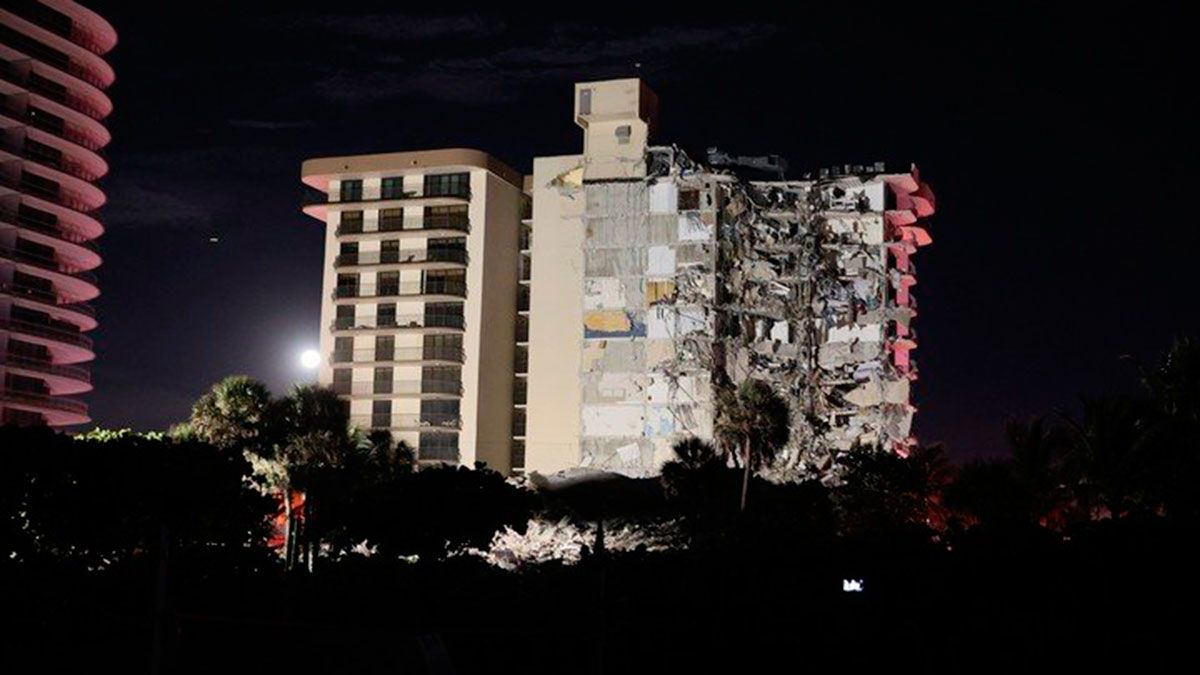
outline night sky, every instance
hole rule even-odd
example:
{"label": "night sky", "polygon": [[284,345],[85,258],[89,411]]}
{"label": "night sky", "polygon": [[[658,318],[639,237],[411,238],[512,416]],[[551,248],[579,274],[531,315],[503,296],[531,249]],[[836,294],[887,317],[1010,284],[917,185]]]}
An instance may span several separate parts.
{"label": "night sky", "polygon": [[[660,97],[659,143],[675,142],[698,158],[710,144],[739,155],[781,153],[798,173],[840,163],[916,162],[938,196],[932,245],[915,258],[919,269],[918,431],[923,442],[942,442],[956,460],[1003,452],[1006,420],[1075,408],[1081,394],[1119,390],[1177,334],[1198,335],[1196,256],[1197,92],[1188,20],[1143,4],[1110,10],[1093,3],[1082,13],[1036,8],[1010,13],[968,7],[954,13],[920,14],[900,2],[883,11],[858,2],[782,15],[736,11],[733,5],[653,16],[644,9],[589,3],[595,15],[573,17],[561,8],[538,18],[463,9],[461,4],[252,3],[138,3],[86,2],[113,22],[121,38],[110,58],[116,70],[104,235],[92,415],[100,426],[159,429],[187,417],[192,400],[225,374],[243,373],[262,379],[278,392],[306,378],[297,355],[318,342],[323,226],[300,213],[300,162],[314,156],[457,147],[477,147],[528,173],[534,156],[579,153],[582,137],[571,119],[573,81],[641,75]],[[446,13],[422,14],[417,7],[446,8]]]}

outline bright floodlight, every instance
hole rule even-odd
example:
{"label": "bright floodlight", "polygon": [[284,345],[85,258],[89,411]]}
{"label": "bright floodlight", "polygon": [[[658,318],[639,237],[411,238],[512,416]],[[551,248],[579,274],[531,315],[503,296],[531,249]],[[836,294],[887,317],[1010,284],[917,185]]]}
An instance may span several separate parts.
{"label": "bright floodlight", "polygon": [[318,352],[310,349],[305,351],[301,354],[300,361],[302,366],[307,369],[314,369],[318,367],[320,363],[320,356]]}

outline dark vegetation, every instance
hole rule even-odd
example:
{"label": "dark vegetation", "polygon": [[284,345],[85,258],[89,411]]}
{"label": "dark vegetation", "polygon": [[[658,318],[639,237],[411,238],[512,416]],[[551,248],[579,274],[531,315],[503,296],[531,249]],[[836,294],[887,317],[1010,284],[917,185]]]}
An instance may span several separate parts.
{"label": "dark vegetation", "polygon": [[[726,405],[743,407],[717,436],[732,455],[698,441],[682,442],[660,479],[624,480],[553,492],[523,490],[484,468],[415,469],[410,451],[381,437],[346,431],[345,417],[328,391],[301,387],[278,401],[250,379],[228,378],[197,402],[192,419],[167,435],[97,432],[73,438],[41,429],[0,428],[0,604],[6,616],[0,671],[119,667],[128,672],[533,672],[750,672],[823,666],[1082,667],[1132,659],[1142,670],[1164,668],[1189,645],[1197,599],[1195,541],[1200,508],[1200,348],[1179,340],[1130,395],[1085,400],[1079,416],[1052,415],[1010,426],[1011,456],[953,467],[936,447],[920,448],[907,458],[864,451],[850,454],[827,480],[779,484],[752,477],[745,493],[742,457],[761,467],[772,463],[778,435],[760,416],[778,404],[749,391]],[[622,524],[673,523],[688,544],[668,551],[609,552],[599,536],[578,565],[541,564],[506,573],[476,557],[449,554],[465,547],[486,548],[494,532],[508,526],[518,530],[535,514],[604,523],[607,532]],[[864,593],[843,593],[843,579],[863,579]]]}

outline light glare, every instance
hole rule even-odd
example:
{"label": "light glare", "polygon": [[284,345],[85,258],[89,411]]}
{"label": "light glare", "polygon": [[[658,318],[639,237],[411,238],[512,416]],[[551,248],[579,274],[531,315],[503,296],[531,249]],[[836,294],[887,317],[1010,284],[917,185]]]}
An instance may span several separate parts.
{"label": "light glare", "polygon": [[302,366],[307,369],[314,369],[318,367],[321,360],[319,354],[316,350],[305,350],[300,357],[300,361]]}

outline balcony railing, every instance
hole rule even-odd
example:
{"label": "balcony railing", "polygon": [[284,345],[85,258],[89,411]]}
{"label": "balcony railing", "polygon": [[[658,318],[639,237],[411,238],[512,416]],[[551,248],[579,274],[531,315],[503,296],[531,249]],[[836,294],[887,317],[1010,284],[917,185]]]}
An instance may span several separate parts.
{"label": "balcony railing", "polygon": [[400,315],[390,318],[385,317],[372,319],[336,318],[331,325],[332,330],[373,329],[441,328],[463,329],[465,324],[464,317],[456,315]]}
{"label": "balcony railing", "polygon": [[0,329],[41,337],[65,343],[76,345],[91,350],[94,341],[76,329],[68,328],[69,324],[45,324],[9,319],[0,319]]}
{"label": "balcony railing", "polygon": [[42,373],[60,376],[79,381],[91,383],[91,372],[86,368],[70,365],[60,365],[37,359],[9,354],[0,357],[0,364],[36,371]]}
{"label": "balcony railing", "polygon": [[11,389],[0,391],[0,399],[39,407],[86,415],[87,411],[87,404],[80,401],[39,393],[18,391]]}
{"label": "balcony railing", "polygon": [[50,188],[33,184],[8,175],[0,174],[0,184],[11,189],[49,201],[79,212],[87,212],[99,207],[89,203],[80,193],[60,185]]}
{"label": "balcony railing", "polygon": [[346,235],[386,233],[409,231],[450,230],[466,233],[471,229],[468,216],[435,216],[433,217],[382,219],[378,221],[375,229],[366,229],[361,221],[356,221],[339,224],[335,233],[340,236]]}
{"label": "balcony railing", "polygon": [[92,273],[85,271],[73,271],[61,261],[55,257],[37,254],[6,246],[0,245],[0,257],[18,262],[29,264],[44,269],[73,277],[94,285],[98,284],[96,276]]}
{"label": "balcony railing", "polygon": [[99,176],[92,172],[82,163],[66,154],[56,154],[47,152],[25,143],[20,143],[4,138],[0,138],[0,148],[12,154],[18,155],[51,169],[62,172],[88,182],[97,180]]}
{"label": "balcony railing", "polygon": [[97,120],[101,120],[105,117],[104,113],[93,105],[89,100],[73,92],[68,87],[60,90],[45,84],[29,76],[32,71],[23,71],[14,63],[0,60],[0,78],[69,108]]}
{"label": "balcony railing", "polygon": [[5,293],[12,296],[32,300],[47,305],[90,316],[95,316],[95,310],[91,306],[80,303],[60,303],[58,294],[55,290],[34,287],[15,282],[0,283],[0,293]]}
{"label": "balcony railing", "polygon": [[390,349],[360,349],[345,351],[334,351],[331,359],[333,363],[361,363],[443,361],[457,363],[462,363],[464,359],[464,352],[461,348],[441,347],[394,347]]}
{"label": "balcony railing", "polygon": [[386,194],[382,192],[376,196],[348,195],[346,199],[330,200],[328,194],[320,191],[306,191],[302,197],[302,206],[308,206],[338,204],[354,204],[415,199],[450,198],[469,200],[471,196],[470,189],[452,190],[430,192],[408,191]]}
{"label": "balcony railing", "polygon": [[463,392],[460,380],[421,379],[423,380],[392,380],[349,382],[334,382],[331,386],[336,393],[342,395],[367,395],[376,394],[396,396],[412,396],[428,394],[447,395],[459,395]]}
{"label": "balcony railing", "polygon": [[359,415],[351,416],[350,423],[356,426],[372,428],[387,428],[399,430],[458,430],[461,426],[461,419],[459,415],[440,413],[411,413],[407,414],[394,414],[382,416],[366,415]]}
{"label": "balcony railing", "polygon": [[5,96],[0,99],[0,112],[31,126],[98,153],[103,148],[103,143],[93,139],[88,133],[78,126],[64,120],[61,125],[54,124],[51,120],[31,114],[30,107],[18,105],[13,96]]}
{"label": "balcony railing", "polygon": [[461,281],[433,281],[427,280],[423,282],[402,282],[390,284],[364,284],[341,286],[335,287],[331,296],[335,299],[395,297],[429,295],[444,295],[456,297],[466,297],[466,283]]}
{"label": "balcony railing", "polygon": [[78,245],[98,253],[98,248],[94,241],[81,233],[54,221],[38,219],[23,215],[14,210],[8,209],[0,209],[0,221],[15,224],[24,229],[37,232]]}
{"label": "balcony railing", "polygon": [[376,265],[436,262],[443,262],[456,263],[465,265],[468,261],[467,251],[463,249],[421,249],[412,250],[368,252],[341,254],[336,257],[334,263],[335,267],[342,267]]}

